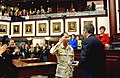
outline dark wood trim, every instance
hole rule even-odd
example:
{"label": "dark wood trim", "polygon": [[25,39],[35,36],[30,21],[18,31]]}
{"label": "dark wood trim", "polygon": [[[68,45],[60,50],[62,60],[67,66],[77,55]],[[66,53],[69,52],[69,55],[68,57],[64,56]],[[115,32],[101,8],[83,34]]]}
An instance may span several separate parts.
{"label": "dark wood trim", "polygon": [[79,18],[79,35],[81,35],[81,18]]}
{"label": "dark wood trim", "polygon": [[10,21],[9,31],[10,29],[9,33],[11,36],[11,23]]}
{"label": "dark wood trim", "polygon": [[64,28],[63,32],[67,32],[65,30],[65,23],[66,21],[64,16],[63,19],[63,30]]}
{"label": "dark wood trim", "polygon": [[116,33],[117,33],[117,23],[116,10],[116,2],[115,1],[117,0],[108,0],[109,8],[109,15],[110,19],[109,17],[110,29],[110,34],[111,36]]}
{"label": "dark wood trim", "polygon": [[37,25],[36,24],[37,24],[35,20],[35,36],[36,36],[37,29]]}
{"label": "dark wood trim", "polygon": [[23,36],[23,21],[22,23],[22,38]]}
{"label": "dark wood trim", "polygon": [[48,20],[49,28],[49,37],[50,35],[50,27],[51,29],[50,24],[51,22],[49,18]]}
{"label": "dark wood trim", "polygon": [[[118,13],[119,11],[119,22],[120,20],[120,0],[118,0],[118,4],[119,8]],[[119,31],[120,29],[120,21],[119,23]]]}
{"label": "dark wood trim", "polygon": [[95,17],[96,29],[96,34],[98,34],[98,26],[97,17]]}

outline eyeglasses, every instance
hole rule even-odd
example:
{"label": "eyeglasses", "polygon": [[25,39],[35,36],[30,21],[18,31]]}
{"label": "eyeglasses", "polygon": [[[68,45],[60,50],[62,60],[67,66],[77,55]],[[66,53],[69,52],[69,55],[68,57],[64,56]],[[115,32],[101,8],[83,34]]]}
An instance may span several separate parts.
{"label": "eyeglasses", "polygon": [[70,37],[66,37],[64,38],[68,38]]}

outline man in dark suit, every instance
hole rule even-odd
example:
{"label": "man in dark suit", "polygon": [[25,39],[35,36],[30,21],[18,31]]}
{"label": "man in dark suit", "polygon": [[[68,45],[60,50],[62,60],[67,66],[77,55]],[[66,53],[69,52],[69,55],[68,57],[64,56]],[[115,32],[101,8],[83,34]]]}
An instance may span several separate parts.
{"label": "man in dark suit", "polygon": [[94,32],[94,26],[90,24],[91,25],[88,25],[84,26],[84,33],[83,31],[84,37],[85,38],[82,42],[82,46],[81,53],[80,66],[82,67],[83,71],[83,78],[105,78],[105,62],[106,56],[104,51],[104,47],[101,41],[100,41],[95,37]]}
{"label": "man in dark suit", "polygon": [[19,32],[19,30],[17,26],[15,26],[14,30],[15,34],[17,32]]}
{"label": "man in dark suit", "polygon": [[54,28],[55,32],[56,31],[60,29],[58,24],[56,24]]}
{"label": "man in dark suit", "polygon": [[31,32],[31,26],[28,26],[26,30],[26,32]]}

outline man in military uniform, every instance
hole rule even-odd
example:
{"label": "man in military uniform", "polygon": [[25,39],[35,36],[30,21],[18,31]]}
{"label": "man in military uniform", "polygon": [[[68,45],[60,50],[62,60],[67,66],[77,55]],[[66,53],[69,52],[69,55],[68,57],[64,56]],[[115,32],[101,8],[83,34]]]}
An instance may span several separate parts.
{"label": "man in military uniform", "polygon": [[67,38],[69,37],[68,33],[64,33],[62,37],[61,37],[59,41],[55,46],[51,48],[50,53],[56,55],[58,64],[57,67],[55,76],[58,78],[72,78],[73,74],[73,70],[74,70],[72,63],[74,60],[74,52],[73,48],[69,45],[68,44],[69,39]]}

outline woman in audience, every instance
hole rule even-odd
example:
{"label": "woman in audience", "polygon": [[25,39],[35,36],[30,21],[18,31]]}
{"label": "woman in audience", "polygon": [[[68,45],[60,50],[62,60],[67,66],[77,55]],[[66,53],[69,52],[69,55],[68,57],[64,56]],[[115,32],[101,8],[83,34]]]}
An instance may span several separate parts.
{"label": "woman in audience", "polygon": [[76,38],[78,42],[78,44],[77,49],[81,49],[82,46],[81,45],[83,39],[81,34],[81,36],[77,35],[79,36],[76,36]]}
{"label": "woman in audience", "polygon": [[77,38],[76,40],[76,35],[74,34],[72,34],[72,38],[70,39],[69,43],[72,47],[73,49],[77,49],[78,43]]}
{"label": "woman in audience", "polygon": [[105,32],[106,28],[103,26],[102,26],[98,29],[100,30],[100,34],[96,36],[105,46],[105,50],[107,46],[110,42],[108,34],[105,34]]}

